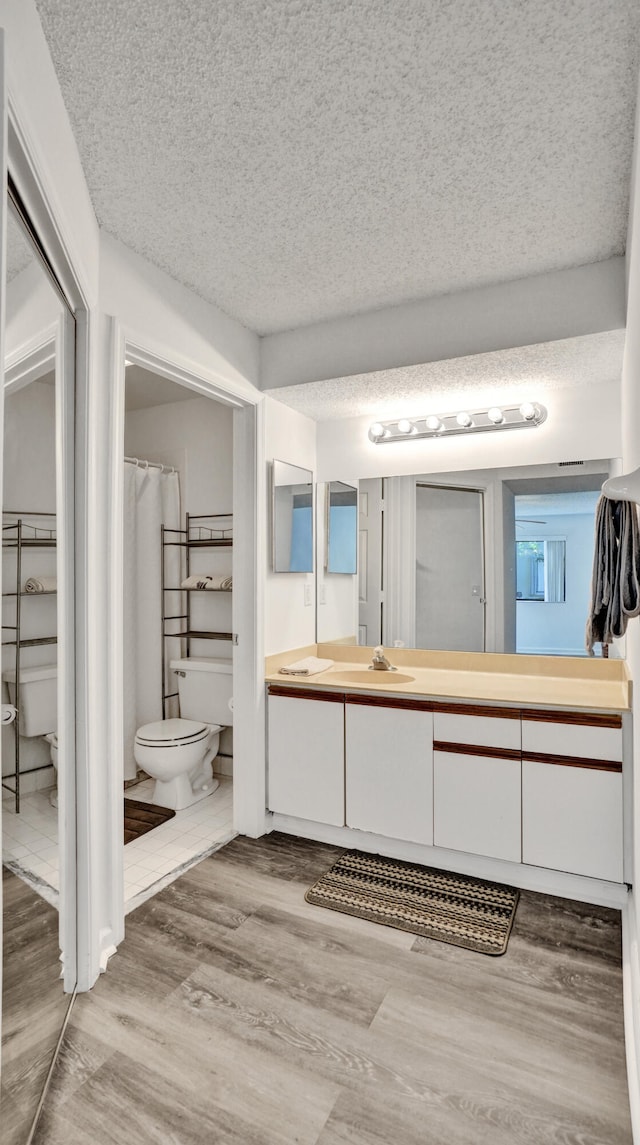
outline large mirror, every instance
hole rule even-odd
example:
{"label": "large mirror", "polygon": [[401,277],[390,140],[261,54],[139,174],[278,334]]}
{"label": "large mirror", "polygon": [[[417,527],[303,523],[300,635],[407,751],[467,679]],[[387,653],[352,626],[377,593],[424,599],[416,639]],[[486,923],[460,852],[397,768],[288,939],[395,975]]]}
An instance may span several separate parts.
{"label": "large mirror", "polygon": [[76,964],[74,871],[68,862],[74,846],[73,766],[73,478],[72,461],[74,319],[33,245],[19,213],[10,202],[8,217],[4,399],[2,566],[2,884],[3,926],[2,1058],[0,1109],[3,1145],[23,1145],[29,1138],[73,991]]}
{"label": "large mirror", "polygon": [[316,539],[317,543],[316,574],[316,633],[318,642],[358,644],[358,492],[356,487],[339,481],[318,484],[316,491]]}
{"label": "large mirror", "polygon": [[358,592],[352,611],[329,617],[320,602],[326,594],[326,574],[318,570],[318,641],[355,639],[358,644],[413,647],[442,650],[585,656],[584,633],[590,598],[595,509],[602,485],[614,463],[607,458],[586,462],[435,474],[426,473],[361,480],[358,484]]}
{"label": "large mirror", "polygon": [[313,475],[311,471],[275,459],[272,463],[272,566],[274,572],[299,573],[313,572],[314,567],[313,550]]}

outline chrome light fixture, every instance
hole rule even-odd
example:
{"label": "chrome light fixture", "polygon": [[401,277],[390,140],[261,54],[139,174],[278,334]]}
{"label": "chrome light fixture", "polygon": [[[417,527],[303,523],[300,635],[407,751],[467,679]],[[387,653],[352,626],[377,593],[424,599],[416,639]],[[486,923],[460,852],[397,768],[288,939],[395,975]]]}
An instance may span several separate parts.
{"label": "chrome light fixture", "polygon": [[433,414],[373,423],[369,430],[369,439],[376,444],[412,440],[419,438],[440,437],[489,431],[493,432],[521,428],[534,428],[542,424],[547,416],[547,409],[539,403],[526,402],[516,405],[491,406],[487,409],[463,411],[438,415]]}

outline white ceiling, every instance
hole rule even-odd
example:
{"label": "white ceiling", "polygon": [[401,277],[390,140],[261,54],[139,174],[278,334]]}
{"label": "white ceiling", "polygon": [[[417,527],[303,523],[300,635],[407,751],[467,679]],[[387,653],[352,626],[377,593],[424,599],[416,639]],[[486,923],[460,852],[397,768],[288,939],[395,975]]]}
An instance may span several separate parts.
{"label": "white ceiling", "polygon": [[515,499],[515,514],[516,520],[522,520],[536,518],[543,521],[547,518],[560,515],[581,515],[594,516],[596,506],[600,496],[600,488],[595,491],[580,491],[542,494],[518,495]]}
{"label": "white ceiling", "polygon": [[636,0],[400,0],[135,0],[36,0],[101,226],[178,280],[261,334],[438,294],[606,259],[625,248],[640,13]]}
{"label": "white ceiling", "polygon": [[126,369],[125,400],[125,407],[127,411],[132,411],[180,401],[192,400],[202,396],[188,388],[145,369],[137,364],[129,364]]}

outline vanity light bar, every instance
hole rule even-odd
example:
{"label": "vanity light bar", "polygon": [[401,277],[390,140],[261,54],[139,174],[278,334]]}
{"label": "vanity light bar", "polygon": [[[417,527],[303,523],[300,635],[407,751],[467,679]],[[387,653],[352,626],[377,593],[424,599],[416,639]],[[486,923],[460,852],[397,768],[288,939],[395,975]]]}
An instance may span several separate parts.
{"label": "vanity light bar", "polygon": [[480,410],[469,410],[440,415],[431,415],[376,422],[371,425],[368,436],[373,443],[378,444],[424,438],[435,438],[460,434],[521,428],[531,428],[539,426],[547,417],[547,409],[539,403],[526,402],[519,405],[495,406]]}

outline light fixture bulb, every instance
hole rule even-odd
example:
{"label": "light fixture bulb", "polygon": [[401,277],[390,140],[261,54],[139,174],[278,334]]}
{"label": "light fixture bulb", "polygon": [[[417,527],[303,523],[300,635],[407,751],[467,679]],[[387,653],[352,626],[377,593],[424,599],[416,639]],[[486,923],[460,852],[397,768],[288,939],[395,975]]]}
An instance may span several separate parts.
{"label": "light fixture bulb", "polygon": [[382,424],[377,422],[372,424],[370,428],[370,434],[372,438],[376,440],[380,440],[385,434],[385,429]]}
{"label": "light fixture bulb", "polygon": [[520,412],[522,416],[526,421],[530,421],[534,419],[536,415],[536,407],[531,403],[523,403],[520,407]]}
{"label": "light fixture bulb", "polygon": [[494,425],[498,425],[504,422],[504,415],[501,409],[497,407],[491,407],[487,412],[487,417]]}
{"label": "light fixture bulb", "polygon": [[442,427],[442,423],[439,417],[435,415],[430,415],[425,419],[425,423],[428,430],[433,431],[439,431]]}
{"label": "light fixture bulb", "polygon": [[464,428],[470,427],[472,423],[472,419],[468,412],[460,412],[456,417],[456,421],[458,425]]}
{"label": "light fixture bulb", "polygon": [[413,428],[413,423],[407,419],[402,419],[398,421],[397,426],[398,431],[402,434],[408,434],[412,432]]}

